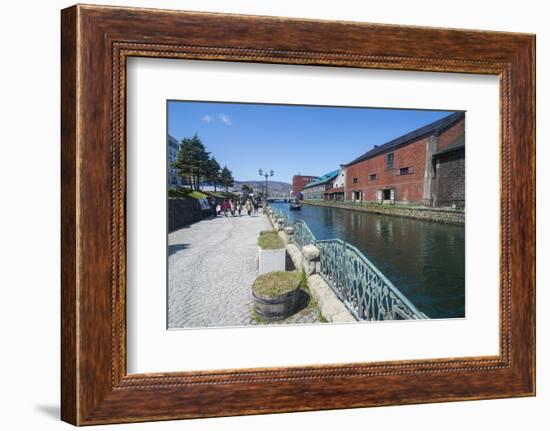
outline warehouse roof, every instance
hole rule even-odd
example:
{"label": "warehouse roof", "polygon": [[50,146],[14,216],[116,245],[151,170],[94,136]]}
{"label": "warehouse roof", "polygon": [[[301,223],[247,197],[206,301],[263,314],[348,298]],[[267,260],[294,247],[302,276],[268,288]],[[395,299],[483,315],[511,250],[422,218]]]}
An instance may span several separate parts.
{"label": "warehouse roof", "polygon": [[340,170],[338,169],[336,170],[335,170],[325,174],[316,180],[311,182],[303,187],[303,189],[305,189],[324,184],[333,179],[338,175]]}
{"label": "warehouse roof", "polygon": [[461,120],[465,118],[465,112],[461,111],[449,115],[427,125],[419,128],[379,146],[375,145],[372,149],[345,165],[346,167],[368,159],[393,150],[424,137],[433,135],[437,136]]}

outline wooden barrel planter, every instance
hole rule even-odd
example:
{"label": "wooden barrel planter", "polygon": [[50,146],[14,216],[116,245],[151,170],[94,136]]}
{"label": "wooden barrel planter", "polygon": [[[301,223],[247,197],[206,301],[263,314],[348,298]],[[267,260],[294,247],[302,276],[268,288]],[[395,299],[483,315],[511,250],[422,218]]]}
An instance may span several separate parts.
{"label": "wooden barrel planter", "polygon": [[300,275],[296,272],[275,271],[259,276],[254,283],[252,289],[256,314],[263,319],[270,321],[282,320],[294,314],[298,310],[300,295]]}

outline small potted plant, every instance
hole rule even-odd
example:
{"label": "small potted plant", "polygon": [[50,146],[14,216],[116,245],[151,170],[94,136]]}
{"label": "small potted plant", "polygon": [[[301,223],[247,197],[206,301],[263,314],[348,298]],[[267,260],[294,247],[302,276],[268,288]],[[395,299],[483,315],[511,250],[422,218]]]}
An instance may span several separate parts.
{"label": "small potted plant", "polygon": [[295,271],[276,271],[260,275],[255,281],[252,288],[253,292],[255,310],[257,315],[266,320],[281,320],[290,316],[296,312],[299,305],[299,300],[301,281],[300,274]]}
{"label": "small potted plant", "polygon": [[258,239],[259,255],[259,274],[261,275],[269,272],[278,271],[285,271],[286,253],[285,243],[282,238],[279,237],[275,231],[263,231]]}

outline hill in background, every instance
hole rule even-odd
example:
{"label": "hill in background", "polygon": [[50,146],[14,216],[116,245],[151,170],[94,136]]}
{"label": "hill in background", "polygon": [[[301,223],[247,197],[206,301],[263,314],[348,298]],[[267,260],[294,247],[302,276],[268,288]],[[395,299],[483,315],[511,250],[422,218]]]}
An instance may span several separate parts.
{"label": "hill in background", "polygon": [[[285,182],[273,181],[268,181],[268,187],[269,195],[273,196],[274,195],[284,196],[286,197],[290,195],[291,184]],[[265,181],[259,180],[253,180],[251,181],[235,181],[234,186],[235,189],[240,190],[243,184],[246,184],[253,188],[256,191],[263,191],[265,187]]]}

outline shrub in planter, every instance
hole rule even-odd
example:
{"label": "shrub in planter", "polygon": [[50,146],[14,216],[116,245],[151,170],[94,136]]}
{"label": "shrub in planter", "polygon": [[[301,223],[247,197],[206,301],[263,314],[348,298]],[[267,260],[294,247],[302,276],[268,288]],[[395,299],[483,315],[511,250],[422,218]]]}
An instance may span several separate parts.
{"label": "shrub in planter", "polygon": [[285,249],[285,244],[282,238],[275,232],[271,233],[261,234],[258,240],[258,245],[261,249],[266,250]]}
{"label": "shrub in planter", "polygon": [[265,235],[276,235],[277,233],[277,231],[273,230],[262,230],[264,231],[260,231],[260,236]]}
{"label": "shrub in planter", "polygon": [[285,271],[286,253],[285,242],[275,233],[262,234],[258,239],[259,253],[259,275],[274,271]]}
{"label": "shrub in planter", "polygon": [[256,314],[267,320],[281,320],[295,313],[299,305],[301,280],[299,272],[294,271],[290,272],[280,271],[275,271],[259,276],[255,281],[252,288]]}

